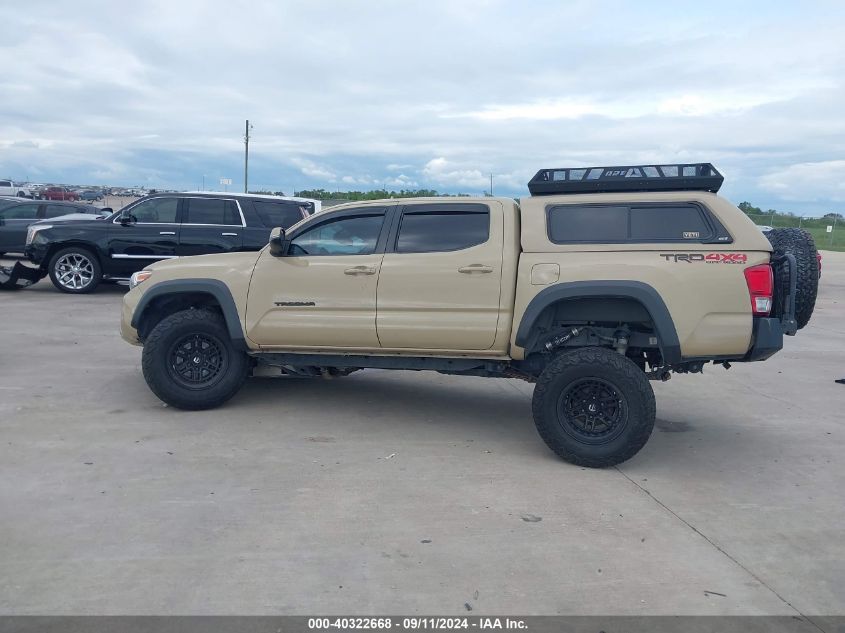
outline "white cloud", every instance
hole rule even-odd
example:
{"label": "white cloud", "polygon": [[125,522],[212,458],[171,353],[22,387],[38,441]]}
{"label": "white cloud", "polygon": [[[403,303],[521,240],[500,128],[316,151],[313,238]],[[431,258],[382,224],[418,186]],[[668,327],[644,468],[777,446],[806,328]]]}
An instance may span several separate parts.
{"label": "white cloud", "polygon": [[467,187],[475,189],[483,189],[489,181],[489,176],[485,176],[479,169],[473,169],[463,168],[452,163],[443,157],[439,157],[430,160],[426,163],[422,171],[423,175],[430,181],[436,183],[450,186]]}
{"label": "white cloud", "polygon": [[778,195],[786,200],[820,201],[827,200],[838,202],[845,202],[845,160],[832,160],[821,162],[801,163],[792,165],[765,175],[759,179],[760,187]]}
{"label": "white cloud", "polygon": [[[730,177],[723,191],[763,206],[780,208],[795,196],[817,199],[820,208],[840,200],[835,178],[794,191],[775,177],[796,165],[838,161],[845,153],[845,86],[841,70],[845,65],[845,16],[835,3],[813,4],[798,11],[775,3],[764,12],[718,0],[696,10],[678,3],[615,3],[602,11],[586,0],[538,0],[529,13],[522,4],[499,0],[435,1],[390,5],[374,0],[282,3],[258,0],[250,5],[246,37],[236,35],[231,25],[244,22],[243,5],[219,0],[144,0],[129,4],[82,0],[72,3],[30,0],[23,11],[12,3],[0,3],[4,36],[0,49],[0,176],[74,182],[110,180],[129,185],[159,179],[156,185],[197,188],[203,177],[238,176],[242,171],[244,118],[255,124],[250,145],[250,181],[274,190],[325,186],[435,188],[444,191],[484,192],[493,172],[495,193],[524,194],[528,177],[541,167],[712,159]],[[385,32],[397,43],[385,48]]]}
{"label": "white cloud", "polygon": [[337,180],[337,177],[334,172],[307,159],[299,158],[293,158],[290,162],[294,165],[299,168],[300,172],[305,175],[314,178],[327,180],[333,182]]}

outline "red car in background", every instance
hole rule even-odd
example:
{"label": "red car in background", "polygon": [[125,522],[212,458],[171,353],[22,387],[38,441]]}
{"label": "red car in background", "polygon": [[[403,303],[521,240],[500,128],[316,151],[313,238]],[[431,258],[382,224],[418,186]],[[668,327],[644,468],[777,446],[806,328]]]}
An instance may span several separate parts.
{"label": "red car in background", "polygon": [[48,200],[69,201],[75,201],[79,200],[79,194],[75,191],[69,189],[65,187],[52,186],[46,188],[41,191],[40,198]]}

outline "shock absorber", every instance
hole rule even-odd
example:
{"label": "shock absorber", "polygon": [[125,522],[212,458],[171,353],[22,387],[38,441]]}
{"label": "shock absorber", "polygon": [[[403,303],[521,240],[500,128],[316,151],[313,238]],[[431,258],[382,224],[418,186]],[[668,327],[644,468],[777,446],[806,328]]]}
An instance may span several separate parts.
{"label": "shock absorber", "polygon": [[554,337],[547,341],[544,346],[546,350],[550,352],[563,345],[572,338],[578,336],[581,331],[577,328],[573,328],[565,333]]}

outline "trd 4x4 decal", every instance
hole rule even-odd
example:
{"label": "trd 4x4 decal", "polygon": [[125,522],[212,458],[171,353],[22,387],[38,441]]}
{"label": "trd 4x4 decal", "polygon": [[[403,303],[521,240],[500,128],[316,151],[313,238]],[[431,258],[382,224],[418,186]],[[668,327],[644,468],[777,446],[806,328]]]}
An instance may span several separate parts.
{"label": "trd 4x4 decal", "polygon": [[668,261],[692,263],[695,262],[736,264],[743,264],[747,262],[747,255],[743,253],[715,252],[711,253],[660,253],[660,256],[664,258]]}

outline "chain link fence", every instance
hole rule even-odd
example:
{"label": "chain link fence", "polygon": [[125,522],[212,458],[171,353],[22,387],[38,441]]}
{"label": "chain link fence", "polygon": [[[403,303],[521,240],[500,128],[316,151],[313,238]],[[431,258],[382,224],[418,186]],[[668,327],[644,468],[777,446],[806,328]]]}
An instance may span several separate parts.
{"label": "chain link fence", "polygon": [[754,223],[761,226],[770,226],[774,228],[785,228],[789,227],[805,229],[813,235],[817,248],[821,250],[828,250],[845,251],[845,220],[837,218],[812,218],[776,214],[746,214]]}

